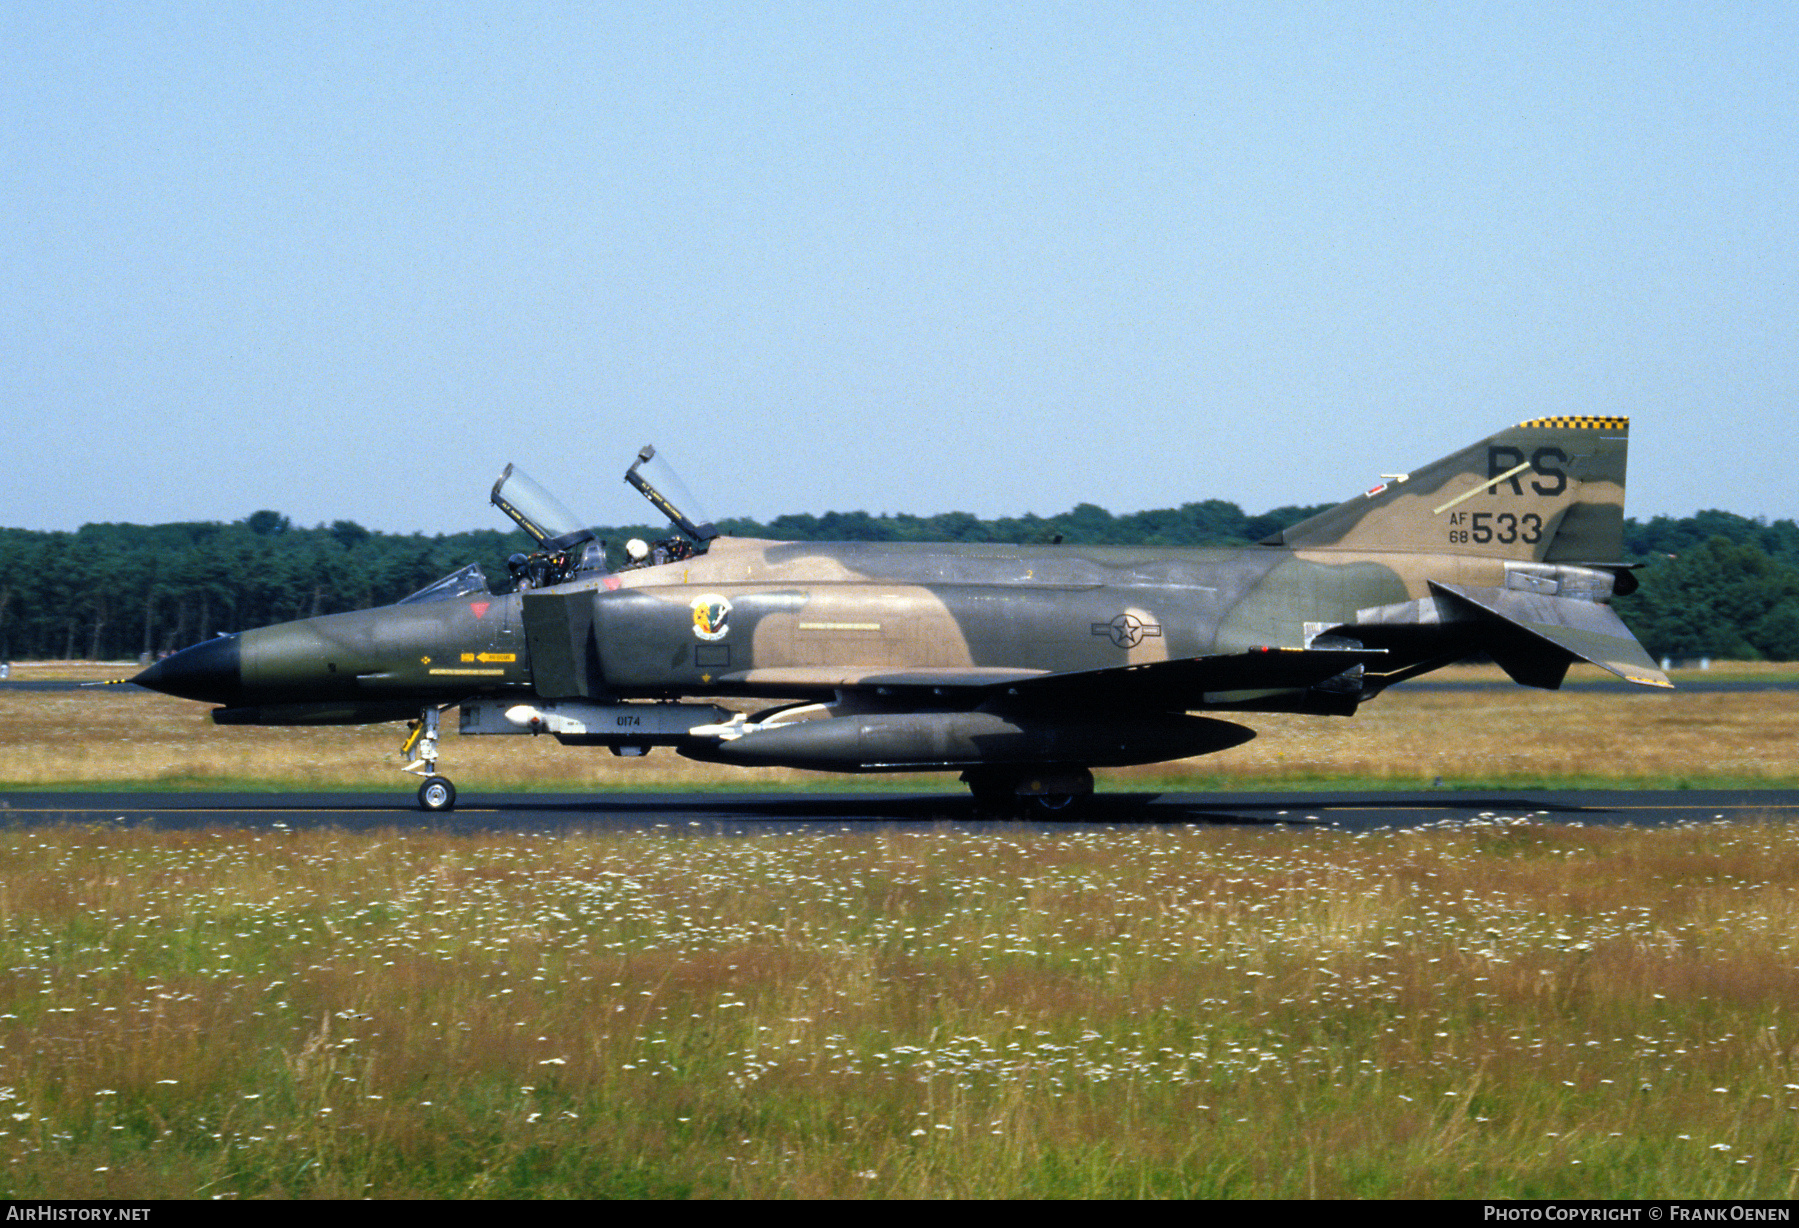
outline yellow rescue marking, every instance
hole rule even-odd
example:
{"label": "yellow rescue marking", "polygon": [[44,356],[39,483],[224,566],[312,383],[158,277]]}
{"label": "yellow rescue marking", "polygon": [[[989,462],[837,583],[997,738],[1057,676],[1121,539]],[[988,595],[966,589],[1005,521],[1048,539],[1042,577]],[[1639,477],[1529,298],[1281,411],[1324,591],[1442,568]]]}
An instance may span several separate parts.
{"label": "yellow rescue marking", "polygon": [[846,630],[879,631],[882,627],[881,623],[829,622],[800,622],[798,628],[804,630]]}
{"label": "yellow rescue marking", "polygon": [[465,663],[473,662],[492,663],[515,663],[517,659],[516,654],[512,653],[461,653],[461,661]]}
{"label": "yellow rescue marking", "polygon": [[1527,461],[1478,485],[1461,495],[1433,509],[1432,514],[1439,514],[1482,492],[1502,482],[1512,478],[1531,468],[1533,462]]}
{"label": "yellow rescue marking", "polygon": [[440,668],[431,668],[428,673],[432,675],[467,676],[504,676],[505,670],[498,668]]}
{"label": "yellow rescue marking", "polygon": [[420,659],[422,664],[429,665],[433,659],[429,656],[422,656]]}

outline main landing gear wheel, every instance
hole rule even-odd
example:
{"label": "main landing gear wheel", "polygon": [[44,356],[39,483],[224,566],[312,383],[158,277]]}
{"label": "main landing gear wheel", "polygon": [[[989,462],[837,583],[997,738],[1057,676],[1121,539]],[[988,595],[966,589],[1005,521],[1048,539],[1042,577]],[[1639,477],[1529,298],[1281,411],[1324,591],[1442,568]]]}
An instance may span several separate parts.
{"label": "main landing gear wheel", "polygon": [[430,776],[418,789],[418,801],[422,809],[432,812],[445,812],[453,810],[456,798],[456,791],[452,781],[440,776]]}
{"label": "main landing gear wheel", "polygon": [[1094,782],[1091,771],[1083,767],[1052,767],[1033,772],[1023,772],[1016,769],[969,769],[960,778],[970,787],[978,813],[1007,818],[1037,817],[1067,819],[1075,818],[1093,793]]}

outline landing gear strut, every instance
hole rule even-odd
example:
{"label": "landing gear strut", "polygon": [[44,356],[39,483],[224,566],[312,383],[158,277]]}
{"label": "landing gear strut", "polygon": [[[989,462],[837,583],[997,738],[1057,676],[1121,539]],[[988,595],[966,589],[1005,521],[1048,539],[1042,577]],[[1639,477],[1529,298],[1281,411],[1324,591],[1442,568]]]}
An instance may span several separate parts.
{"label": "landing gear strut", "polygon": [[960,777],[970,788],[978,809],[1016,817],[1041,816],[1073,817],[1081,802],[1093,794],[1094,783],[1091,771],[1086,768],[1049,767],[1036,772],[997,768],[969,769]]}
{"label": "landing gear strut", "polygon": [[454,809],[457,791],[450,780],[437,774],[440,724],[440,709],[429,705],[422,708],[420,717],[409,725],[409,733],[401,749],[401,756],[413,756],[412,761],[400,770],[426,777],[417,794],[420,808],[432,812],[446,812]]}

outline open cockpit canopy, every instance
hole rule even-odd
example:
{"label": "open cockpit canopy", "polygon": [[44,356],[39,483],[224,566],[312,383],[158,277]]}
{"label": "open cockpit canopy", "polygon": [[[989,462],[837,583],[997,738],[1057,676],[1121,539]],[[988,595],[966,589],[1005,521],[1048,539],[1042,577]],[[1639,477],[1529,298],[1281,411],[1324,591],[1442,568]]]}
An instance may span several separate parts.
{"label": "open cockpit canopy", "polygon": [[624,478],[675,526],[704,549],[704,545],[720,533],[668,463],[657,455],[654,446],[645,444]]}
{"label": "open cockpit canopy", "polygon": [[517,523],[543,550],[566,551],[596,536],[554,496],[532,478],[509,463],[492,489],[491,502]]}

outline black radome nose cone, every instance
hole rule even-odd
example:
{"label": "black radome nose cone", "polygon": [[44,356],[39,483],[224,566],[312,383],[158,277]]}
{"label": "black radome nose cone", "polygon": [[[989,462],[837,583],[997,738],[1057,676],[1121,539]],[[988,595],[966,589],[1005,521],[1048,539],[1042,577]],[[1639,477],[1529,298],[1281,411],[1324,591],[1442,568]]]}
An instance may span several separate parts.
{"label": "black radome nose cone", "polygon": [[153,664],[132,679],[136,685],[183,698],[230,705],[238,702],[242,689],[240,643],[237,634],[218,637],[182,650]]}

